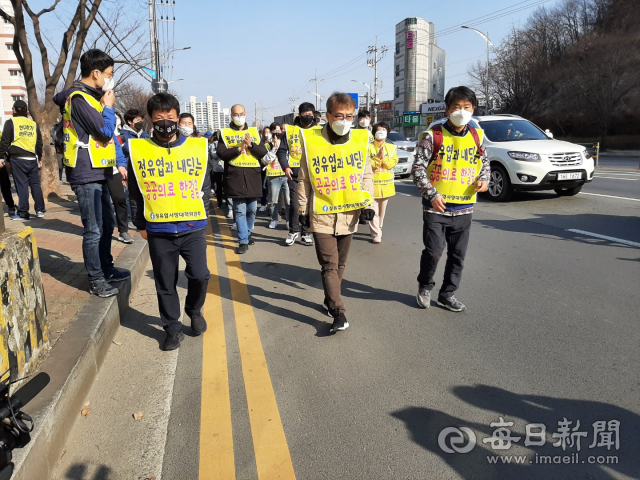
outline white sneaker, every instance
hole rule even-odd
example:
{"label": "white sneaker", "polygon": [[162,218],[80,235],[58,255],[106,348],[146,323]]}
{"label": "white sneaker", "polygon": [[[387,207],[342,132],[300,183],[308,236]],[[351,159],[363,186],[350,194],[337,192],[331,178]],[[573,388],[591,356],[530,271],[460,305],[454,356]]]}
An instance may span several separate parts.
{"label": "white sneaker", "polygon": [[262,206],[259,208],[259,212],[265,212],[267,210],[267,206]]}
{"label": "white sneaker", "polygon": [[278,221],[276,220],[270,222],[269,227],[271,229],[275,229],[277,227],[278,223]]}
{"label": "white sneaker", "polygon": [[299,235],[299,233],[295,232],[293,233],[289,233],[285,241],[286,245],[290,246],[294,244]]}
{"label": "white sneaker", "polygon": [[234,223],[230,228],[231,231],[237,231],[238,228],[236,223]]}
{"label": "white sneaker", "polygon": [[302,235],[301,240],[302,244],[307,246],[311,246],[314,244],[313,237],[311,233],[307,233]]}
{"label": "white sneaker", "polygon": [[231,209],[228,212],[228,214],[226,216],[227,219],[232,219],[233,217],[233,213]]}
{"label": "white sneaker", "polygon": [[39,218],[44,218],[45,214],[45,212],[39,211],[37,212],[36,213],[36,217]]}

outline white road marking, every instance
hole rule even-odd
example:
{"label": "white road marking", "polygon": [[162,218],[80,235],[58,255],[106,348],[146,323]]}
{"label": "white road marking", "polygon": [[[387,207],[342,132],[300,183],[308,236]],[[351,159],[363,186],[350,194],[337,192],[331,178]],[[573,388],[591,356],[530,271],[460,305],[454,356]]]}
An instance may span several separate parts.
{"label": "white road marking", "polygon": [[610,170],[597,170],[596,169],[595,174],[617,175],[619,176],[622,175],[640,176],[640,172],[636,171],[622,171],[618,170],[614,171]]}
{"label": "white road marking", "polygon": [[619,180],[636,181],[640,180],[640,178],[632,178],[616,177],[612,177],[596,175],[596,176],[593,177],[595,178],[614,179]]}
{"label": "white road marking", "polygon": [[586,231],[575,229],[567,229],[567,231],[597,238],[604,240],[610,241],[612,242],[635,247],[640,248],[640,243],[630,241],[613,237],[602,235]]}
{"label": "white road marking", "polygon": [[634,201],[640,202],[640,199],[636,199],[632,198],[615,196],[599,194],[593,193],[581,192],[578,194],[583,195],[589,195],[603,197],[618,199]]}

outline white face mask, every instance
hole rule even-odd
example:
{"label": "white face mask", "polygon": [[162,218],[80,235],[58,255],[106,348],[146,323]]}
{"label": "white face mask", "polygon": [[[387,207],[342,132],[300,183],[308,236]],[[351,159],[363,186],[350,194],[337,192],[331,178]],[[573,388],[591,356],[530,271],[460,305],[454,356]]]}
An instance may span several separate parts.
{"label": "white face mask", "polygon": [[182,126],[178,128],[180,129],[179,130],[182,135],[186,137],[190,137],[194,132],[194,129],[191,127]]}
{"label": "white face mask", "polygon": [[473,115],[473,113],[466,110],[458,110],[453,112],[449,115],[449,119],[455,126],[460,127],[467,125],[470,121]]}
{"label": "white face mask", "polygon": [[347,134],[350,130],[352,126],[352,121],[346,119],[339,121],[334,121],[331,125],[332,130],[339,136],[343,136]]}
{"label": "white face mask", "polygon": [[244,126],[246,118],[246,116],[234,116],[233,119],[234,124],[239,127]]}
{"label": "white face mask", "polygon": [[359,121],[359,125],[364,128],[367,128],[370,124],[370,120],[365,118],[364,118]]}
{"label": "white face mask", "polygon": [[383,129],[376,131],[375,136],[375,138],[378,140],[382,140],[386,139],[387,135],[387,133],[385,129]]}
{"label": "white face mask", "polygon": [[100,73],[105,81],[104,85],[101,88],[103,92],[105,92],[113,89],[115,85],[115,81],[113,77],[107,79],[101,72]]}
{"label": "white face mask", "polygon": [[266,135],[265,133],[265,140],[267,141],[271,141],[272,137],[272,134],[271,133],[267,133]]}

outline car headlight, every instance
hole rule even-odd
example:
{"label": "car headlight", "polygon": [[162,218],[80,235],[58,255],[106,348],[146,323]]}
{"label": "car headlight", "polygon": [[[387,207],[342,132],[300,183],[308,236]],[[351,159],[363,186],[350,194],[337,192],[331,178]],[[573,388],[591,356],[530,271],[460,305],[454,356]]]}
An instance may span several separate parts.
{"label": "car headlight", "polygon": [[585,159],[588,160],[592,160],[593,158],[586,149],[582,152],[583,154]]}
{"label": "car headlight", "polygon": [[541,161],[541,157],[540,155],[535,153],[521,152],[508,152],[508,154],[511,158],[522,161],[540,162]]}

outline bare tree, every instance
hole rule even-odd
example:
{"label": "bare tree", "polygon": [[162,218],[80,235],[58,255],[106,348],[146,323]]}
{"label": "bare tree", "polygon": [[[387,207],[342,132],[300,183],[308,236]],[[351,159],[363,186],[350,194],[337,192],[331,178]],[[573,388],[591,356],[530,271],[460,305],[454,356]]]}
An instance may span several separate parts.
{"label": "bare tree", "polygon": [[[51,142],[49,131],[59,118],[59,109],[53,102],[54,95],[61,88],[70,88],[77,77],[80,58],[87,45],[95,45],[110,53],[114,51],[124,52],[123,59],[126,62],[118,72],[125,79],[134,72],[140,72],[142,67],[138,64],[143,61],[143,52],[148,43],[141,41],[140,25],[132,15],[127,15],[118,1],[112,3],[115,7],[112,13],[101,13],[102,0],[78,0],[74,2],[75,8],[73,15],[65,23],[65,29],[61,36],[60,48],[56,51],[48,37],[44,34],[41,23],[45,15],[56,11],[62,0],[50,0],[52,5],[37,12],[32,9],[29,0],[10,0],[13,8],[13,16],[0,8],[0,16],[14,26],[13,49],[25,78],[30,114],[42,130],[45,146],[41,178],[43,189],[46,195],[57,190],[58,185],[57,162],[53,149],[48,146]],[[34,59],[28,37],[29,21],[30,21],[38,50],[44,79],[44,88],[38,88],[34,78]],[[90,33],[97,24],[100,30],[94,35]],[[135,51],[135,58],[127,52]],[[118,36],[114,33],[118,28]]]}

